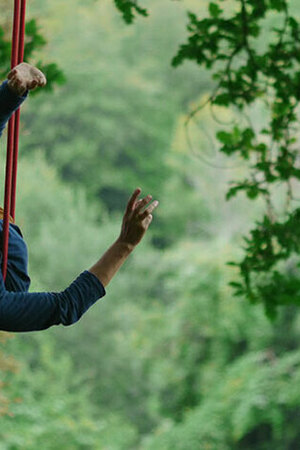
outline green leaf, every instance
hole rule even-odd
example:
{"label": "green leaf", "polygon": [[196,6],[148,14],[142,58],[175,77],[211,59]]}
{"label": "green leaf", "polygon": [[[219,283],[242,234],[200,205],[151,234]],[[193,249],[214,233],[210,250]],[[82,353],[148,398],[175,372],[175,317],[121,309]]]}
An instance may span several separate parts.
{"label": "green leaf", "polygon": [[215,98],[212,103],[217,105],[224,106],[228,106],[230,102],[231,98],[229,94],[230,93],[222,93],[215,97]]}
{"label": "green leaf", "polygon": [[211,2],[209,5],[209,11],[211,16],[215,18],[219,17],[223,10],[215,3]]}
{"label": "green leaf", "polygon": [[224,144],[229,145],[232,143],[232,137],[231,133],[225,132],[226,131],[221,131],[217,133],[217,137],[220,142]]}
{"label": "green leaf", "polygon": [[147,10],[146,9],[139,6],[135,1],[129,0],[114,0],[114,2],[118,10],[122,13],[124,22],[128,24],[134,23],[133,22],[135,18],[134,11],[141,15],[145,17],[149,15]]}

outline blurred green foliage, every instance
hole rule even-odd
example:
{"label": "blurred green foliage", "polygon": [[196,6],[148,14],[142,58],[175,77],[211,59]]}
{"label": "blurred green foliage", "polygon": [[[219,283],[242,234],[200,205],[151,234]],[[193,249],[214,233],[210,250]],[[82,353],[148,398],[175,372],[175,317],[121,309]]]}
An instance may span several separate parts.
{"label": "blurred green foliage", "polygon": [[[236,267],[225,264],[240,257],[241,229],[251,231],[252,224],[260,218],[265,206],[258,195],[252,205],[233,195],[230,203],[224,203],[225,190],[232,175],[246,178],[250,169],[232,150],[230,131],[224,129],[224,121],[231,126],[234,115],[223,105],[215,105],[212,111],[219,121],[215,121],[207,109],[200,110],[187,138],[184,125],[188,113],[206,101],[214,86],[210,73],[189,62],[174,71],[169,62],[186,35],[185,25],[186,5],[182,2],[149,0],[149,19],[136,21],[132,28],[122,21],[113,3],[82,0],[31,0],[27,17],[39,17],[36,30],[48,44],[36,48],[29,58],[32,63],[54,60],[68,81],[64,86],[54,82],[51,95],[37,94],[22,107],[22,117],[16,217],[29,248],[29,270],[32,280],[31,291],[61,291],[82,271],[92,266],[118,235],[127,198],[135,187],[140,186],[143,194],[150,193],[161,202],[149,232],[107,289],[107,296],[94,305],[77,324],[70,327],[54,327],[41,333],[0,334],[0,449],[103,450],[251,450],[295,450],[299,442],[299,360],[300,317],[298,309],[293,303],[298,287],[297,254],[290,261],[278,260],[277,289],[275,294],[271,271],[260,282],[263,297],[283,296],[287,306],[279,308],[276,322],[272,323],[266,318],[261,304],[252,305],[234,294],[228,283],[240,283]],[[296,248],[298,235],[293,233],[298,216],[291,214],[288,229],[278,221],[266,224],[288,249]],[[225,170],[226,152],[221,152],[215,137],[220,133],[236,166]],[[265,109],[256,105],[251,118],[257,129],[265,119]],[[250,131],[236,132],[237,140],[243,140],[245,153],[253,136]],[[188,6],[204,14],[209,2],[188,1]],[[279,207],[285,204],[286,191],[275,190]],[[208,8],[213,18],[225,2]],[[5,162],[2,157],[0,167],[3,179]],[[0,148],[3,156],[5,143],[2,138]]]}

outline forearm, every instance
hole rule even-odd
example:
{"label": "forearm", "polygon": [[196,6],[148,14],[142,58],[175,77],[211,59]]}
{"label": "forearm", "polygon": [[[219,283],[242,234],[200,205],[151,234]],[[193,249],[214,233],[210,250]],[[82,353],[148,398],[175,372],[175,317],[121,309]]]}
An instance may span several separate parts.
{"label": "forearm", "polygon": [[97,276],[97,277],[105,288],[132,252],[135,246],[123,243],[118,238],[109,249],[105,253],[95,265],[89,269],[89,273],[90,272]]}

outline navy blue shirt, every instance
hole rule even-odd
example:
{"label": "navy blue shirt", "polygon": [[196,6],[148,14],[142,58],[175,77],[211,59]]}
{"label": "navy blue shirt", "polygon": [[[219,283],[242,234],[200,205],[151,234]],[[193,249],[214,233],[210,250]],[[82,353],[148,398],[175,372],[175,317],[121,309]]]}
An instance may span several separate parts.
{"label": "navy blue shirt", "polygon": [[[60,324],[67,326],[77,322],[84,313],[100,298],[106,294],[105,288],[97,277],[92,273],[86,270],[81,273],[63,292],[51,292],[29,293],[30,279],[28,272],[28,251],[20,229],[16,224],[9,224],[8,264],[5,283],[0,269],[0,330],[15,332],[24,332],[42,330]],[[28,92],[23,96],[17,96],[7,85],[7,79],[0,87],[0,137],[12,114],[16,111],[28,96]],[[3,220],[0,220],[0,261],[2,265],[3,224]]]}

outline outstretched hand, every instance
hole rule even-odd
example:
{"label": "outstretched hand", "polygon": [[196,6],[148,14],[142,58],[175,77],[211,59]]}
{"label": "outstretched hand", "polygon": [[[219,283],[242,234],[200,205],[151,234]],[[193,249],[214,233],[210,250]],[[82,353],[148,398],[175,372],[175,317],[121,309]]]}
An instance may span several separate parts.
{"label": "outstretched hand", "polygon": [[158,201],[153,201],[147,208],[143,210],[144,207],[150,203],[152,199],[152,195],[149,195],[143,199],[137,200],[141,192],[141,188],[137,188],[129,200],[126,209],[123,219],[121,233],[119,239],[121,242],[125,243],[130,246],[134,247],[141,241],[149,227],[151,223],[153,218],[152,213],[159,203]]}
{"label": "outstretched hand", "polygon": [[7,76],[8,80],[8,87],[15,93],[20,96],[24,95],[27,90],[32,90],[38,87],[44,87],[47,82],[45,75],[37,68],[26,63],[21,63],[11,70]]}

